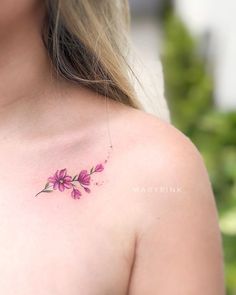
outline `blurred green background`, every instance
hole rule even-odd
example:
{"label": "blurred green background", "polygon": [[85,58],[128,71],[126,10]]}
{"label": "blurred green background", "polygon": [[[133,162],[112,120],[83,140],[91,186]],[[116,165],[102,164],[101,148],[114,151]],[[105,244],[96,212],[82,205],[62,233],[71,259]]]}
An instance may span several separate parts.
{"label": "blurred green background", "polygon": [[165,1],[165,5],[158,7],[158,11],[154,17],[158,20],[156,24],[162,35],[162,52],[161,56],[164,69],[166,96],[171,113],[172,122],[177,127],[193,141],[200,151],[204,158],[209,174],[214,191],[219,214],[219,219],[223,242],[225,262],[225,278],[227,291],[227,295],[236,295],[236,111],[222,111],[216,107],[214,99],[214,90],[215,86],[211,70],[207,65],[205,58],[201,53],[199,40],[191,35],[189,30],[173,8],[171,1]]}
{"label": "blurred green background", "polygon": [[227,289],[228,295],[236,295],[236,112],[223,112],[218,110],[215,105],[213,97],[214,89],[214,85],[213,80],[198,49],[198,41],[191,36],[188,30],[180,19],[171,8],[164,12],[163,24],[165,35],[164,42],[163,61],[166,89],[166,94],[171,112],[172,118],[172,122],[190,138],[196,145],[202,154],[206,163],[216,198],[222,232],[225,258],[225,268]]}

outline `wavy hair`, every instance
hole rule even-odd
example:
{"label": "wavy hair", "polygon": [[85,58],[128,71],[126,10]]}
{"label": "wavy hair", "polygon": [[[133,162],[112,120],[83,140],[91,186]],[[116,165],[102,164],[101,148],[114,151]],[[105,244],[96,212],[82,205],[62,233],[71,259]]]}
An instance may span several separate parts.
{"label": "wavy hair", "polygon": [[46,0],[46,6],[47,10],[43,35],[43,40],[56,71],[64,78],[85,86],[104,96],[121,102],[127,105],[137,108],[141,108],[141,105],[136,96],[136,94],[131,82],[132,72],[127,61],[129,53],[129,50],[127,34],[129,26],[129,9],[128,0]]}

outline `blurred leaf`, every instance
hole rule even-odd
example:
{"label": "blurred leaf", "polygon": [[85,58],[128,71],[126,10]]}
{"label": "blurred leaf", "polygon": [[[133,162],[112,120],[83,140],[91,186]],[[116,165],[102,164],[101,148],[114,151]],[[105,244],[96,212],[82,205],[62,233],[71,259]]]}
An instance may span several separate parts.
{"label": "blurred leaf", "polygon": [[221,216],[220,221],[220,227],[223,233],[229,235],[235,235],[236,237],[236,207],[234,208],[233,208]]}

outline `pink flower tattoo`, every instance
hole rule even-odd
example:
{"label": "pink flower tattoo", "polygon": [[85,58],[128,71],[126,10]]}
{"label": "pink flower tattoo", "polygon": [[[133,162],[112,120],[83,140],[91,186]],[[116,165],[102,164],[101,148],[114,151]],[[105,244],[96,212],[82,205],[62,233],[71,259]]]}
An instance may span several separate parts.
{"label": "pink flower tattoo", "polygon": [[65,189],[69,189],[72,188],[72,177],[68,175],[67,174],[67,170],[65,169],[61,170],[57,170],[57,171],[53,176],[48,178],[48,182],[51,183],[52,183],[53,187],[54,190],[59,189],[59,191],[63,192]]}
{"label": "pink flower tattoo", "polygon": [[57,170],[55,174],[47,179],[47,182],[44,188],[39,192],[35,195],[35,197],[42,193],[47,193],[52,192],[55,190],[60,190],[58,191],[63,192],[66,190],[71,190],[71,197],[74,199],[79,199],[82,195],[81,190],[82,190],[87,193],[90,193],[91,191],[89,187],[91,184],[91,176],[96,173],[102,172],[104,170],[104,166],[103,164],[99,164],[94,167],[91,168],[89,172],[87,170],[83,170],[77,175],[73,177],[67,174],[67,169],[65,168],[61,170]]}

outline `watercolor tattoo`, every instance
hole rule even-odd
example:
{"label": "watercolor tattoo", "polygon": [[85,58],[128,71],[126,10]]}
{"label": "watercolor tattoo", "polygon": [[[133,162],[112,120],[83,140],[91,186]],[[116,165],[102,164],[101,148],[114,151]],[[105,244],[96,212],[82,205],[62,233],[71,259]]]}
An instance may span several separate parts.
{"label": "watercolor tattoo", "polygon": [[[110,155],[108,152],[108,155],[106,159],[103,163],[98,164],[90,169],[90,171],[86,170],[81,170],[80,173],[79,173],[72,177],[67,173],[67,169],[65,168],[61,170],[57,170],[53,176],[48,177],[47,182],[44,188],[34,196],[36,197],[42,193],[49,193],[55,191],[53,190],[57,190],[61,192],[68,190],[70,191],[70,196],[74,199],[78,199],[82,196],[82,192],[90,193],[91,191],[90,187],[93,180],[92,176],[97,173],[101,173],[104,169],[104,165],[108,162]],[[95,182],[95,186],[96,185],[100,184],[97,182]],[[109,147],[112,148],[112,146]]]}

